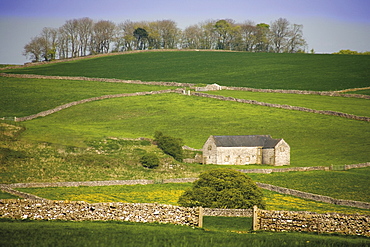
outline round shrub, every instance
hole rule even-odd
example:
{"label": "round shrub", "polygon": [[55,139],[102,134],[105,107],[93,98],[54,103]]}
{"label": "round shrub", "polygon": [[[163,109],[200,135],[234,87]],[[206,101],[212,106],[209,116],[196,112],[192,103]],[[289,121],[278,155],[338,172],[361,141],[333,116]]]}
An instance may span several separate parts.
{"label": "round shrub", "polygon": [[177,138],[163,135],[163,133],[162,132],[156,131],[154,138],[154,140],[157,144],[160,149],[165,153],[171,156],[176,160],[181,162],[183,159],[183,151],[182,149],[183,141],[181,138]]}
{"label": "round shrub", "polygon": [[140,161],[143,166],[147,168],[155,168],[159,166],[160,162],[160,161],[156,154],[154,153],[146,153],[148,154],[144,154],[141,158]]}
{"label": "round shrub", "polygon": [[252,208],[255,204],[260,208],[265,208],[265,205],[263,201],[263,195],[261,189],[254,183],[250,177],[243,173],[229,169],[215,169],[203,173],[200,175],[198,180],[194,182],[192,187],[184,192],[180,197],[178,203],[182,206],[189,207],[200,206],[210,208],[234,208],[239,209]]}

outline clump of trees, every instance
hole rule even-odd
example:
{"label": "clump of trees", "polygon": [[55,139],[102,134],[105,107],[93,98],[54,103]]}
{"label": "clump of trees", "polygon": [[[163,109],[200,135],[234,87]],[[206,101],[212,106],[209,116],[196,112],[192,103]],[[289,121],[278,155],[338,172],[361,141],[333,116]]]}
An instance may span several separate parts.
{"label": "clump of trees", "polygon": [[265,208],[265,204],[263,200],[263,195],[261,190],[246,174],[230,169],[220,169],[210,170],[201,174],[198,180],[194,182],[192,187],[184,192],[179,198],[178,202],[181,206],[190,207],[200,206],[210,208],[233,208],[240,209],[251,208],[255,205],[263,209]]}
{"label": "clump of trees", "polygon": [[183,159],[183,151],[182,147],[183,145],[183,141],[182,139],[164,135],[161,131],[155,131],[154,141],[161,150],[165,153],[171,156],[176,160],[181,162]]}
{"label": "clump of trees", "polygon": [[353,51],[348,49],[346,50],[341,50],[338,52],[332,53],[335,54],[350,55],[370,55],[370,51],[363,52]]}
{"label": "clump of trees", "polygon": [[306,42],[303,36],[303,25],[291,24],[286,18],[281,18],[269,24],[263,23],[256,24],[250,20],[242,23],[237,23],[232,19],[210,20],[188,27],[183,30],[179,29],[174,21],[169,20],[133,22],[128,20],[118,25],[110,21],[104,20],[96,22],[87,17],[78,19],[67,20],[64,25],[58,28],[51,28],[45,27],[38,36],[32,38],[30,42],[25,45],[23,54],[34,61],[47,61],[58,59],[71,58],[95,54],[123,51],[157,49],[213,49],[258,52],[287,52],[292,53],[305,51]]}

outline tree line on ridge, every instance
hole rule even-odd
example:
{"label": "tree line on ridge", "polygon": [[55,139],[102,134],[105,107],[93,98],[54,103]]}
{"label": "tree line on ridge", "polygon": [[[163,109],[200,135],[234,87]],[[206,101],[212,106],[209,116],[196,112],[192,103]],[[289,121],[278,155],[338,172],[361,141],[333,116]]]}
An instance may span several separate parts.
{"label": "tree line on ridge", "polygon": [[35,62],[78,57],[96,54],[125,51],[159,49],[212,49],[256,52],[295,53],[305,51],[307,44],[303,36],[303,25],[291,24],[286,18],[280,18],[270,24],[262,23],[256,24],[250,20],[242,23],[237,23],[232,19],[210,20],[189,26],[182,30],[178,28],[176,22],[169,20],[133,22],[129,20],[119,24],[107,20],[95,21],[89,18],[84,18],[67,20],[63,26],[56,28],[45,27],[38,36],[34,37],[24,47],[23,54]]}

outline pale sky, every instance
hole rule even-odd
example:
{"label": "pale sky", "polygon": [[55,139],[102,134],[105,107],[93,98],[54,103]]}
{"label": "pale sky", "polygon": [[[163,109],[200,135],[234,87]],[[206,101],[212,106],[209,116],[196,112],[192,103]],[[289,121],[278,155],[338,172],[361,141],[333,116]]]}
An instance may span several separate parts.
{"label": "pale sky", "polygon": [[228,18],[240,23],[250,19],[256,23],[265,23],[269,24],[279,18],[285,18],[293,24],[303,24],[303,33],[308,45],[308,50],[314,49],[318,53],[330,53],[345,49],[361,51],[370,51],[370,0],[180,0],[96,0],[0,0],[0,64],[22,64],[29,61],[22,54],[24,45],[30,41],[32,37],[39,35],[43,27],[51,27],[56,28],[62,26],[66,20],[77,18],[88,17],[94,20],[109,20],[118,24],[126,20],[137,21],[152,21],[168,19],[175,21],[179,28],[183,29],[187,27],[210,19],[215,20]]}

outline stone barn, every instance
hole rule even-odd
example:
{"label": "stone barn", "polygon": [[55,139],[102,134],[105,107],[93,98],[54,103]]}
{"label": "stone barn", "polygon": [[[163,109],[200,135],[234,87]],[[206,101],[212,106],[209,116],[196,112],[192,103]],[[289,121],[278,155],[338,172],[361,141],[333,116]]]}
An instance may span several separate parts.
{"label": "stone barn", "polygon": [[238,136],[210,136],[205,143],[203,147],[203,164],[233,165],[262,164],[265,164],[277,166],[290,165],[290,146],[282,139],[274,139],[269,135],[242,135]]}

